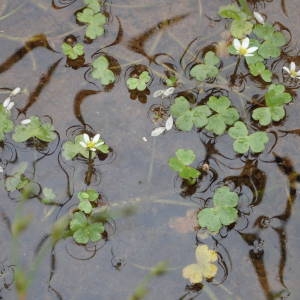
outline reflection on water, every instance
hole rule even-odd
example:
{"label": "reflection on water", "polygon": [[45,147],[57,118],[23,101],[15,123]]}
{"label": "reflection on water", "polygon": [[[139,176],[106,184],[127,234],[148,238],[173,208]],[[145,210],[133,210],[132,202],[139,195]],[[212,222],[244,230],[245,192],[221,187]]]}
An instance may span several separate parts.
{"label": "reflection on water", "polygon": [[[218,8],[225,1],[144,1],[138,4],[133,1],[107,1],[104,6],[108,22],[105,26],[105,34],[94,41],[83,39],[85,27],[76,25],[74,14],[84,6],[82,0],[25,1],[21,8],[17,0],[3,1],[0,5],[0,97],[2,102],[14,87],[22,86],[22,94],[18,96],[13,114],[17,122],[34,114],[50,119],[57,131],[57,139],[49,144],[38,143],[34,138],[23,144],[16,144],[9,136],[0,146],[0,165],[4,170],[1,179],[9,176],[14,165],[25,160],[30,164],[26,174],[36,183],[36,191],[24,208],[24,212],[34,216],[34,220],[21,239],[22,265],[28,265],[48,241],[51,226],[59,217],[69,214],[77,204],[76,193],[90,186],[100,192],[102,205],[108,205],[115,210],[115,217],[107,222],[104,238],[98,243],[79,246],[70,238],[61,241],[44,256],[29,292],[28,299],[128,299],[150,267],[168,259],[170,267],[167,274],[151,283],[148,299],[297,299],[300,292],[297,279],[300,274],[296,267],[299,257],[297,186],[300,179],[299,155],[298,94],[299,82],[282,73],[282,67],[293,61],[299,64],[295,37],[299,35],[299,21],[294,13],[298,1],[247,1],[252,7],[277,22],[278,29],[286,33],[290,40],[280,58],[269,65],[278,82],[284,82],[295,101],[287,107],[287,118],[267,129],[250,120],[248,125],[254,129],[266,130],[270,135],[271,143],[263,154],[239,156],[233,152],[231,143],[226,136],[216,137],[201,130],[185,134],[175,130],[154,140],[149,136],[153,126],[164,124],[171,102],[178,96],[185,96],[192,105],[207,103],[209,96],[229,96],[244,120],[257,107],[261,105],[266,83],[248,75],[242,61],[237,63],[223,50],[230,42],[226,29],[226,23],[217,17]],[[218,235],[210,235],[198,227],[195,218],[199,209],[210,205],[214,190],[225,183],[240,195],[239,218],[236,223],[223,228]],[[18,196],[1,188],[0,283],[0,299],[15,299],[13,279],[16,266],[10,262],[11,226],[19,200]],[[181,276],[181,269],[193,259],[195,245],[204,243],[218,252],[219,272],[213,280],[197,285],[188,285]],[[66,161],[61,154],[62,143],[86,132],[91,136],[100,131],[110,148],[107,155],[99,155],[92,161],[85,159]],[[195,150],[202,175],[194,186],[189,186],[169,170],[166,162],[176,149],[184,146]],[[188,72],[210,49],[221,54],[226,79],[218,82],[210,81],[196,86]],[[116,77],[116,82],[104,87],[91,77],[91,61],[103,54],[108,58],[110,68]],[[85,44],[86,51],[83,60],[74,61],[66,60],[59,47],[67,37]],[[140,74],[147,69],[152,78],[144,91],[128,90],[126,84],[127,78]],[[154,91],[166,88],[167,79],[174,77],[175,94],[165,99],[151,97]],[[41,197],[42,186],[50,186],[59,197],[45,206]]]}

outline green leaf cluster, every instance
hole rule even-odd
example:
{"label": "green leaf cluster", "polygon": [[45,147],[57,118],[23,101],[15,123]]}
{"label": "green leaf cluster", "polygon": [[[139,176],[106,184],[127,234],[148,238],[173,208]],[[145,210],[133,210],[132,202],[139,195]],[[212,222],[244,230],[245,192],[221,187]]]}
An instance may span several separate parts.
{"label": "green leaf cluster", "polygon": [[19,191],[23,189],[27,185],[31,182],[30,181],[24,174],[28,166],[27,162],[23,162],[21,163],[13,169],[12,174],[13,175],[8,176],[5,181],[5,187],[8,192],[12,192],[17,190]]}
{"label": "green leaf cluster", "polygon": [[86,244],[90,241],[92,242],[96,242],[102,239],[102,233],[105,231],[103,223],[99,222],[91,222],[85,214],[81,211],[80,212],[76,212],[74,213],[70,222],[70,229],[72,233],[72,235],[75,241],[80,244]]}
{"label": "green leaf cluster", "polygon": [[194,127],[201,128],[205,126],[208,122],[208,118],[211,114],[210,109],[205,105],[201,105],[196,107],[192,109],[190,104],[186,98],[182,96],[175,98],[175,102],[170,108],[171,115],[176,119],[175,123],[177,128],[184,131],[189,131]]}
{"label": "green leaf cluster", "polygon": [[257,37],[263,41],[258,50],[258,54],[265,59],[272,58],[276,58],[280,56],[281,51],[281,47],[286,44],[286,39],[283,33],[280,32],[275,30],[274,26],[268,23],[263,23],[265,24],[256,24],[254,27],[253,32]]}
{"label": "green leaf cluster", "polygon": [[199,81],[203,81],[210,78],[215,78],[218,74],[219,70],[216,66],[220,63],[220,59],[216,56],[214,52],[210,51],[205,54],[204,58],[204,62],[202,64],[198,64],[193,67],[190,71],[190,75],[194,78],[195,78]]}
{"label": "green leaf cluster", "polygon": [[114,82],[115,82],[115,76],[113,72],[109,69],[109,63],[108,59],[104,56],[102,55],[93,61],[92,65],[93,69],[91,75],[93,78],[99,80],[102,85],[108,85]]}
{"label": "green leaf cluster", "polygon": [[192,164],[196,157],[193,151],[189,149],[179,149],[175,152],[176,156],[170,158],[168,162],[169,167],[175,171],[178,172],[179,176],[184,179],[190,184],[194,184],[199,176],[201,175],[200,171],[188,165]]}
{"label": "green leaf cluster", "polygon": [[147,88],[147,84],[151,79],[151,78],[148,71],[144,71],[136,78],[137,77],[132,77],[128,78],[126,83],[129,90],[133,90],[137,89],[139,91],[143,91]]}
{"label": "green leaf cluster", "polygon": [[100,12],[99,12],[101,7],[99,2],[95,0],[85,0],[85,5],[86,3],[87,7],[83,9],[83,11],[77,13],[76,16],[77,20],[82,23],[87,24],[86,33],[85,32],[86,37],[87,37],[93,40],[100,36],[104,34],[104,25],[106,24],[107,20],[104,14]]}
{"label": "green leaf cluster", "polygon": [[292,100],[292,96],[289,93],[285,92],[285,87],[280,84],[271,84],[268,89],[267,93],[265,95],[265,103],[268,107],[260,107],[255,109],[252,114],[252,119],[259,121],[259,124],[263,126],[269,125],[272,121],[279,121],[284,118],[285,114],[284,104],[288,103]]}
{"label": "green leaf cluster", "polygon": [[208,101],[206,105],[199,105],[192,109],[190,104],[186,98],[182,96],[175,98],[175,103],[170,107],[170,111],[172,115],[176,119],[175,123],[177,128],[184,131],[190,131],[194,126],[197,128],[204,128],[212,132],[217,135],[221,135],[225,132],[227,125],[231,125],[239,119],[239,113],[235,108],[231,107],[231,103],[228,97],[224,96],[217,97],[215,96],[211,96]]}
{"label": "green leaf cluster", "polygon": [[258,131],[254,133],[249,135],[248,132],[246,125],[242,122],[241,121],[237,121],[234,125],[233,127],[229,128],[228,133],[231,137],[235,140],[233,144],[234,151],[241,154],[248,153],[249,149],[254,153],[259,153],[263,151],[264,151],[265,147],[266,144],[269,140],[268,136],[266,132]]}
{"label": "green leaf cluster", "polygon": [[[89,150],[88,150],[80,145],[80,142],[83,142],[83,134],[76,136],[73,142],[72,141],[68,141],[63,144],[63,149],[62,153],[63,157],[67,160],[71,160],[77,156],[77,155],[81,155],[83,157],[87,159],[89,158]],[[105,154],[109,153],[109,146],[105,143],[96,148],[96,149],[101,152]],[[94,158],[96,154],[92,150],[91,157],[92,158]],[[100,138],[98,142],[102,142],[104,141]]]}
{"label": "green leaf cluster", "polygon": [[15,129],[14,133],[12,137],[15,142],[24,142],[30,139],[31,138],[36,138],[44,142],[49,142],[53,141],[56,137],[56,136],[53,125],[51,123],[47,122],[42,122],[38,117],[34,116],[33,115],[30,119],[30,123],[26,124],[21,124],[16,126]]}
{"label": "green leaf cluster", "polygon": [[92,203],[96,202],[99,196],[99,193],[96,191],[92,189],[87,189],[89,190],[79,192],[78,195],[77,195],[80,201],[79,205],[78,206],[79,210],[83,211],[85,214],[89,214],[91,213],[93,208]]}
{"label": "green leaf cluster", "polygon": [[168,77],[165,81],[165,82],[168,87],[172,87],[176,86],[177,82],[177,80],[176,76],[172,76]]}
{"label": "green leaf cluster", "polygon": [[238,213],[236,207],[239,199],[236,193],[230,191],[229,187],[225,186],[217,189],[214,193],[213,200],[214,207],[210,208],[205,208],[201,210],[198,214],[198,222],[201,227],[206,227],[210,232],[214,233],[218,233],[223,225],[229,225],[235,222],[238,218]]}
{"label": "green leaf cluster", "polygon": [[234,4],[230,4],[225,6],[221,6],[219,9],[219,15],[224,18],[232,19],[232,22],[230,27],[230,31],[233,37],[240,39],[244,38],[245,37],[252,32],[253,24],[253,23],[249,21],[250,17],[250,16],[243,11],[240,7]]}
{"label": "green leaf cluster", "polygon": [[266,82],[271,82],[272,80],[272,73],[270,70],[266,69],[265,64],[262,62],[255,62],[257,63],[249,64],[248,63],[250,73],[254,76],[259,76]]}
{"label": "green leaf cluster", "polygon": [[73,46],[72,46],[67,43],[63,43],[61,47],[63,52],[68,58],[72,60],[76,60],[78,57],[83,55],[84,53],[84,45],[79,43],[78,43]]}
{"label": "green leaf cluster", "polygon": [[5,109],[1,103],[0,108],[0,125],[1,123],[0,130],[0,141],[3,141],[5,137],[5,134],[13,130],[13,127],[14,125],[10,118],[11,116],[11,112]]}
{"label": "green leaf cluster", "polygon": [[205,128],[206,129],[212,132],[217,135],[221,135],[225,132],[227,125],[231,125],[236,121],[239,119],[239,114],[237,110],[235,108],[231,107],[231,103],[228,97],[224,96],[217,97],[215,96],[210,96],[207,105],[214,113],[213,115],[208,118],[208,123]]}

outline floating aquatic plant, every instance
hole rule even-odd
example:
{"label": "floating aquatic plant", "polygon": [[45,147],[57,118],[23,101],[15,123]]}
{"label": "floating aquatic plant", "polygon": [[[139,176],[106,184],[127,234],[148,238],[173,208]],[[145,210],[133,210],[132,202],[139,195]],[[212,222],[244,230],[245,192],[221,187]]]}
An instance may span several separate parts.
{"label": "floating aquatic plant", "polygon": [[150,82],[151,78],[148,71],[143,71],[142,73],[135,77],[131,77],[127,79],[126,83],[129,90],[133,90],[135,89],[139,91],[143,91],[147,88],[147,84]]}
{"label": "floating aquatic plant", "polygon": [[98,79],[102,85],[108,85],[114,82],[115,82],[115,76],[113,72],[109,69],[109,63],[108,59],[104,56],[102,55],[93,61],[92,65],[93,69],[91,75],[94,79]]}

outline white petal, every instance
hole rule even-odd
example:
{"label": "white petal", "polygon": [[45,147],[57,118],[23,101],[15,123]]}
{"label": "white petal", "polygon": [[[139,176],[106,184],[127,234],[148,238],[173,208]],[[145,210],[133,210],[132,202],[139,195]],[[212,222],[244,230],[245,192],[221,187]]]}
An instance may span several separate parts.
{"label": "white petal", "polygon": [[14,105],[14,102],[10,102],[6,108],[9,112],[10,111]]}
{"label": "white petal", "polygon": [[142,139],[145,143],[146,142],[148,141],[146,137],[144,137],[146,136],[142,137]]}
{"label": "white petal", "polygon": [[293,72],[297,69],[296,68],[295,62],[291,62],[290,65],[290,71]]}
{"label": "white petal", "polygon": [[89,138],[88,134],[84,133],[83,136],[83,140],[85,143],[89,143],[90,142],[90,138]]}
{"label": "white petal", "polygon": [[4,171],[2,166],[0,166],[0,173],[3,173]]}
{"label": "white petal", "polygon": [[161,97],[159,96],[163,95],[164,91],[162,90],[158,90],[154,92],[153,95],[154,98]]}
{"label": "white petal", "polygon": [[98,149],[95,148],[91,148],[89,149],[94,152]]}
{"label": "white petal", "polygon": [[84,148],[87,148],[86,142],[85,144],[82,140],[79,144]]}
{"label": "white petal", "polygon": [[247,57],[254,56],[254,54],[252,53],[248,53],[243,56]]}
{"label": "white petal", "polygon": [[290,73],[290,69],[288,67],[284,66],[282,69],[287,72]]}
{"label": "white petal", "polygon": [[174,87],[171,87],[167,89],[164,91],[164,96],[166,97],[174,93],[175,89]]}
{"label": "white petal", "polygon": [[100,134],[96,134],[93,138],[92,141],[95,143],[97,143],[100,138]]}
{"label": "white petal", "polygon": [[241,44],[239,40],[238,39],[234,39],[233,41],[233,45],[236,50],[240,50],[241,46]]}
{"label": "white petal", "polygon": [[24,125],[31,123],[31,120],[29,119],[25,119],[21,121],[21,124]]}
{"label": "white petal", "polygon": [[10,96],[15,96],[21,92],[21,88],[20,87],[16,87],[10,94]]}
{"label": "white petal", "polygon": [[171,116],[166,120],[165,127],[168,132],[173,126],[173,117]]}
{"label": "white petal", "polygon": [[100,142],[99,142],[96,144],[95,145],[96,148],[104,144],[104,142],[102,141]]}
{"label": "white petal", "polygon": [[295,75],[300,76],[300,70],[295,73],[297,74]]}
{"label": "white petal", "polygon": [[165,127],[157,127],[159,128],[155,128],[151,133],[151,137],[152,135],[153,137],[161,135],[166,129]]}
{"label": "white petal", "polygon": [[264,17],[259,13],[255,11],[254,10],[253,14],[257,22],[261,24],[264,24]]}
{"label": "white petal", "polygon": [[255,47],[251,47],[247,49],[249,55],[250,52],[251,53],[255,52],[258,48],[259,47],[253,46]]}
{"label": "white petal", "polygon": [[8,97],[4,100],[3,105],[3,107],[6,108],[9,104],[11,100],[11,99],[12,98]]}
{"label": "white petal", "polygon": [[243,39],[242,42],[242,48],[246,48],[246,50],[249,46],[249,42],[250,42],[248,37],[247,37]]}

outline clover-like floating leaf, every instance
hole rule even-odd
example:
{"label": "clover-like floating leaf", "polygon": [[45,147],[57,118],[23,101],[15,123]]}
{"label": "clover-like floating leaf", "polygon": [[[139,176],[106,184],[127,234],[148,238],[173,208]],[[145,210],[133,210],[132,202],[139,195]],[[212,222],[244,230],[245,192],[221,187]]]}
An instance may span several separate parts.
{"label": "clover-like floating leaf", "polygon": [[12,175],[10,175],[6,178],[5,183],[6,190],[9,192],[13,192],[14,191],[23,189],[26,185],[30,183],[30,181],[24,174],[28,166],[28,163],[26,162],[21,162],[20,164],[15,167],[12,171]]}
{"label": "clover-like floating leaf", "polygon": [[259,46],[258,53],[261,56],[266,59],[271,58],[276,58],[280,56],[281,51],[280,47],[284,45],[286,43],[286,39],[284,35],[280,32],[275,30],[274,26],[268,23],[264,23],[266,24],[256,24],[253,31],[257,37],[265,41]]}
{"label": "clover-like floating leaf", "polygon": [[147,87],[148,82],[152,79],[151,78],[148,71],[144,71],[137,77],[139,78],[132,77],[128,78],[127,82],[126,83],[129,90],[133,90],[136,89],[139,91],[144,91]]}
{"label": "clover-like floating leaf", "polygon": [[75,212],[70,223],[70,228],[73,233],[73,237],[76,242],[80,244],[86,244],[90,241],[95,242],[101,239],[103,235],[101,235],[104,231],[104,227],[102,223],[99,222],[95,223],[89,223],[88,219],[87,218],[83,212]]}
{"label": "clover-like floating leaf", "polygon": [[260,107],[255,109],[252,114],[252,118],[259,121],[260,125],[265,126],[269,124],[273,121],[279,121],[283,119],[285,115],[285,111],[283,105],[288,103],[292,100],[292,96],[289,93],[285,92],[285,87],[280,84],[271,84],[265,96],[265,102],[268,107]]}
{"label": "clover-like floating leaf", "polygon": [[217,135],[220,135],[224,133],[227,125],[232,125],[239,118],[239,114],[237,110],[234,108],[230,107],[231,103],[228,97],[223,96],[219,97],[211,96],[208,102],[207,101],[207,106],[211,109],[217,113],[213,115],[208,118],[208,122],[205,128],[206,129],[210,131],[211,131]]}
{"label": "clover-like floating leaf", "polygon": [[63,52],[69,59],[74,60],[75,60],[80,56],[84,54],[84,46],[82,44],[78,43],[73,46],[70,45],[66,43],[63,43],[61,47]]}
{"label": "clover-like floating leaf", "polygon": [[101,80],[100,81],[103,86],[104,85],[108,85],[114,82],[115,80],[115,76],[113,72],[109,69],[109,63],[108,59],[104,56],[103,55],[94,60],[92,64],[93,70],[91,74],[91,76],[95,79]]}
{"label": "clover-like floating leaf", "polygon": [[192,164],[196,157],[193,151],[189,149],[179,149],[176,151],[176,155],[175,157],[171,157],[168,162],[169,167],[175,171],[178,172],[180,177],[187,180],[190,184],[194,184],[196,180],[200,175],[201,174],[198,170],[188,165]]}
{"label": "clover-like floating leaf", "polygon": [[260,75],[262,79],[266,82],[271,82],[272,77],[272,73],[270,70],[266,69],[265,64],[262,62],[255,62],[257,63],[249,64],[248,64],[250,72],[253,76],[258,76]]}
{"label": "clover-like floating leaf", "polygon": [[233,20],[231,24],[230,31],[233,37],[240,39],[241,39],[245,37],[252,32],[253,24],[251,22],[243,20]]}
{"label": "clover-like floating leaf", "polygon": [[99,196],[99,193],[96,191],[92,189],[87,189],[86,191],[80,192],[78,194],[78,198],[81,200],[90,200],[88,201],[93,202],[97,200]]}
{"label": "clover-like floating leaf", "polygon": [[95,12],[101,11],[100,10],[101,6],[98,0],[84,0],[84,2],[87,6],[87,7],[91,9]]}
{"label": "clover-like floating leaf", "polygon": [[92,211],[92,207],[93,209],[91,202],[95,202],[98,198],[99,197],[99,193],[96,191],[92,189],[87,189],[89,190],[83,191],[78,193],[78,197],[80,200],[79,206],[78,207],[79,209],[87,214],[90,214]]}
{"label": "clover-like floating leaf", "polygon": [[10,111],[5,109],[1,103],[0,108],[0,125],[1,123],[0,130],[0,141],[3,141],[5,137],[5,134],[13,130],[13,123],[10,118],[11,117],[11,113]]}
{"label": "clover-like floating leaf", "polygon": [[216,274],[218,269],[217,265],[213,263],[217,261],[217,254],[214,250],[210,250],[207,245],[198,245],[195,252],[196,260],[196,264],[191,264],[185,267],[182,271],[182,276],[187,279],[193,284],[201,283],[204,279],[208,279],[213,278]]}
{"label": "clover-like floating leaf", "polygon": [[54,132],[54,128],[51,123],[46,122],[42,122],[38,117],[34,116],[33,115],[30,119],[30,123],[17,125],[15,128],[15,131],[12,137],[14,141],[19,142],[24,142],[31,138],[35,137],[40,140],[45,142],[49,142],[53,141],[56,137],[55,130]]}
{"label": "clover-like floating leaf", "polygon": [[173,117],[177,118],[175,122],[177,128],[184,131],[188,131],[192,129],[194,125],[198,128],[202,128],[206,125],[208,121],[208,117],[211,113],[210,109],[205,105],[201,105],[194,108],[190,110],[190,104],[186,98],[182,96],[175,98],[175,103],[171,106],[170,111]]}
{"label": "clover-like floating leaf", "polygon": [[215,54],[214,52],[210,51],[205,54],[205,55],[203,64],[198,64],[193,67],[190,71],[190,75],[200,81],[203,81],[209,78],[215,78],[218,74],[219,69],[215,66],[219,64],[220,60]]}
{"label": "clover-like floating leaf", "polygon": [[235,192],[231,192],[228,187],[224,186],[225,187],[218,188],[215,192],[213,197],[213,201],[214,207],[210,208],[205,208],[201,210],[198,214],[198,222],[201,227],[206,227],[209,231],[218,233],[223,225],[229,225],[235,222],[238,217],[236,207],[238,203],[238,196]]}
{"label": "clover-like floating leaf", "polygon": [[229,128],[228,133],[235,140],[233,144],[234,151],[238,153],[243,154],[249,151],[249,149],[254,153],[259,153],[265,150],[265,145],[269,140],[267,133],[260,131],[258,131],[252,134],[248,135],[248,131],[246,126],[243,122],[239,121],[235,123],[233,127]]}
{"label": "clover-like floating leaf", "polygon": [[82,23],[88,24],[88,25],[86,29],[86,36],[91,39],[95,39],[100,36],[103,35],[104,31],[104,25],[105,25],[107,21],[105,15],[99,12],[96,12],[92,9],[88,7],[89,8],[85,8],[82,12],[78,12],[76,16],[77,20]]}
{"label": "clover-like floating leaf", "polygon": [[230,31],[233,37],[240,39],[244,38],[244,37],[252,32],[253,25],[249,20],[248,22],[249,17],[241,8],[236,5],[232,4],[231,6],[231,4],[226,6],[221,6],[219,10],[219,15],[224,18],[234,19],[233,20],[231,24]]}

